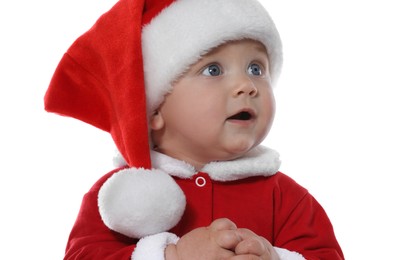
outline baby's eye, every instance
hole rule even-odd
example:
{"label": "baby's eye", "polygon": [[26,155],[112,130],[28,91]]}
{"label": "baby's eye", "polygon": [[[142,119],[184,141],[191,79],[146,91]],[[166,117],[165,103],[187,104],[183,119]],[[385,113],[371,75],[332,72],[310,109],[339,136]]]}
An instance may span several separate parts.
{"label": "baby's eye", "polygon": [[259,76],[260,76],[264,73],[263,72],[260,65],[254,63],[250,65],[247,70],[250,75]]}
{"label": "baby's eye", "polygon": [[221,69],[218,65],[214,64],[212,64],[205,68],[202,72],[203,75],[208,76],[218,76],[222,74]]}

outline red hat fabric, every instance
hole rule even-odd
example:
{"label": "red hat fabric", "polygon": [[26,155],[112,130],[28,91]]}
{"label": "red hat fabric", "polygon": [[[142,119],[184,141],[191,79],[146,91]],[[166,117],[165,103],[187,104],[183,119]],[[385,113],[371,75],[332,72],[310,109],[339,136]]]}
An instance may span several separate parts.
{"label": "red hat fabric", "polygon": [[55,112],[62,115],[73,117],[86,122],[105,131],[110,132],[119,150],[129,165],[137,167],[150,168],[150,164],[145,94],[141,40],[141,32],[143,23],[149,22],[158,12],[173,1],[142,1],[120,0],[114,7],[100,18],[91,29],[77,39],[64,55],[55,72],[45,96],[45,109],[50,112]]}

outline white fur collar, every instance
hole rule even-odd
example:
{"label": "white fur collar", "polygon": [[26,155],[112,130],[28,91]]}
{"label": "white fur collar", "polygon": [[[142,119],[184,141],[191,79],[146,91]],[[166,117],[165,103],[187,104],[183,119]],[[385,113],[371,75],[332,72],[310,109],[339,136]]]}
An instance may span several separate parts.
{"label": "white fur collar", "polygon": [[[213,180],[220,181],[230,181],[255,176],[270,176],[275,174],[279,169],[281,162],[279,158],[279,154],[275,151],[264,146],[257,146],[241,158],[230,161],[224,161],[212,162],[204,166],[201,172],[207,173]],[[173,176],[181,178],[190,178],[197,173],[194,167],[187,163],[176,159],[155,151],[151,151],[151,159],[153,168],[161,170]],[[114,160],[116,166],[122,166],[126,165],[124,159],[122,159],[120,154]]]}

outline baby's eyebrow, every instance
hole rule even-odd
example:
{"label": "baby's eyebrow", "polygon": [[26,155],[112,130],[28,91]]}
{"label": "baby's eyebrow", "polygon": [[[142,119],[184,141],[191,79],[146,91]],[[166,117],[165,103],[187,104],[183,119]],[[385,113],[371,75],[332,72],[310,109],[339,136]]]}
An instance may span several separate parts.
{"label": "baby's eyebrow", "polygon": [[202,58],[205,57],[214,55],[219,52],[219,48],[217,47],[212,49],[211,49],[204,54],[203,53]]}
{"label": "baby's eyebrow", "polygon": [[265,46],[263,44],[259,44],[254,46],[256,48],[254,49],[258,51],[259,52],[263,52],[261,53],[267,54],[267,50]]}

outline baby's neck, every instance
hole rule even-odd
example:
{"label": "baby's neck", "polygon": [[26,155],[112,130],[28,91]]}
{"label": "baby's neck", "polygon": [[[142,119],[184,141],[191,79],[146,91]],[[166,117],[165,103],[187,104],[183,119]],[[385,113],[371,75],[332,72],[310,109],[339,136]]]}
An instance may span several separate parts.
{"label": "baby's neck", "polygon": [[210,162],[211,161],[207,161],[197,160],[196,159],[191,157],[186,154],[182,153],[176,153],[176,151],[168,151],[164,149],[157,148],[153,150],[178,160],[183,161],[190,165],[194,167],[196,172],[199,172],[204,166]]}

